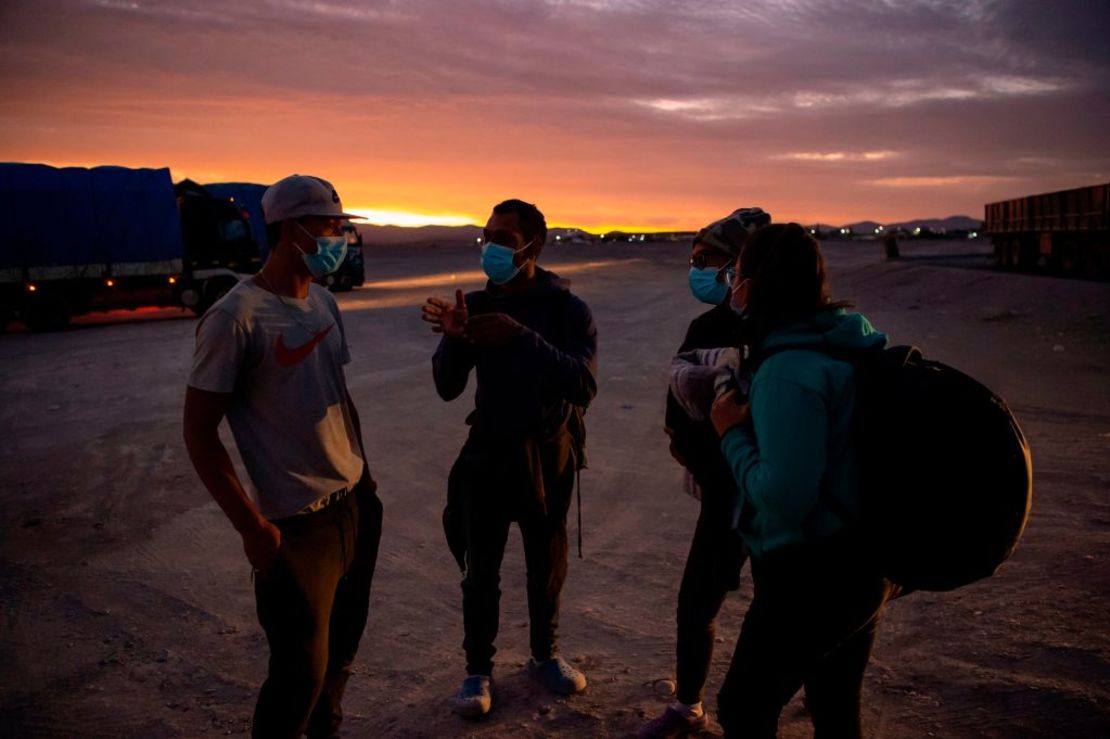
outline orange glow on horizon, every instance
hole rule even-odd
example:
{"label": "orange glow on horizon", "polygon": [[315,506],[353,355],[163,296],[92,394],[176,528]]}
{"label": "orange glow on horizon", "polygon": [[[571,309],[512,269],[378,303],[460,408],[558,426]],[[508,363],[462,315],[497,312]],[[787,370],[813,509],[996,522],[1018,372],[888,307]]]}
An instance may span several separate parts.
{"label": "orange glow on horizon", "polygon": [[[837,226],[866,219],[889,223],[925,217],[941,217],[958,213],[974,217],[981,214],[977,207],[946,203],[952,197],[959,201],[968,195],[961,188],[971,188],[975,202],[1014,194],[1008,189],[989,195],[980,181],[951,184],[954,194],[944,187],[924,188],[947,204],[929,204],[914,188],[870,185],[873,198],[842,204],[828,199],[840,190],[813,183],[815,189],[751,185],[729,195],[692,190],[688,173],[680,168],[668,173],[664,162],[649,179],[662,185],[642,194],[621,191],[604,184],[595,187],[572,176],[568,182],[545,178],[520,186],[505,182],[473,161],[421,163],[378,161],[372,178],[356,162],[325,155],[309,167],[282,161],[259,162],[274,152],[227,153],[215,168],[213,159],[222,152],[165,155],[160,142],[154,151],[90,157],[87,152],[57,152],[52,156],[12,155],[0,144],[0,160],[35,162],[57,167],[111,166],[169,168],[174,183],[187,178],[199,182],[272,182],[294,171],[312,171],[330,180],[339,191],[348,212],[364,216],[355,223],[407,227],[484,225],[491,205],[514,195],[537,204],[548,218],[549,229],[581,229],[596,235],[619,231],[630,234],[694,232],[741,206],[762,206],[776,221]],[[601,180],[616,176],[602,167],[598,175]],[[905,194],[898,204],[886,204],[888,197]]]}
{"label": "orange glow on horizon", "polygon": [[[451,214],[432,214],[401,209],[379,209],[361,206],[345,208],[346,212],[361,216],[355,223],[377,226],[417,227],[430,226],[444,226],[453,227],[472,226],[481,228],[486,218],[473,215]],[[642,224],[614,223],[574,223],[558,222],[548,224],[549,232],[559,230],[583,230],[593,234],[601,234],[617,231],[632,234],[643,234],[697,231],[700,227],[692,227],[680,223],[646,226]]]}
{"label": "orange glow on horizon", "polygon": [[[1099,120],[1101,57],[1081,62],[1082,51],[1103,48],[1075,43],[1076,57],[1059,58],[1048,44],[1021,44],[1002,29],[1038,15],[1072,24],[1072,32],[1085,39],[1095,13],[1013,15],[992,7],[969,12],[959,3],[913,10],[914,3],[885,3],[893,21],[882,31],[911,39],[896,64],[883,66],[875,45],[859,43],[876,30],[877,14],[864,3],[843,12],[844,25],[825,23],[821,3],[761,3],[759,31],[738,44],[726,40],[751,30],[751,17],[702,2],[682,8],[683,24],[673,24],[674,11],[656,3],[535,2],[536,26],[544,40],[525,57],[514,52],[520,17],[494,9],[450,2],[430,13],[401,4],[273,2],[262,18],[249,3],[151,3],[102,0],[57,12],[36,2],[4,5],[5,62],[0,76],[0,162],[169,168],[175,181],[270,184],[292,173],[317,175],[333,183],[344,205],[369,225],[445,226],[483,225],[493,204],[514,196],[538,205],[552,227],[635,234],[697,230],[741,207],[761,206],[775,221],[838,226],[865,220],[887,223],[960,215],[981,217],[985,203],[1106,181],[1109,164]],[[332,27],[342,22],[328,65],[315,65],[305,51],[304,30]],[[976,40],[953,33],[975,16],[974,25],[992,28],[991,41],[1035,61],[1016,66],[1009,51],[984,54]],[[499,65],[459,43],[442,43],[451,39],[481,38],[512,58]],[[811,44],[798,44],[799,17],[804,19]],[[1043,130],[1069,131],[1045,143]]]}
{"label": "orange glow on horizon", "polygon": [[350,213],[361,216],[357,221],[367,223],[371,225],[383,225],[408,227],[431,226],[463,226],[477,223],[477,219],[470,215],[448,214],[439,213],[435,214],[424,213],[402,209],[384,209],[360,206],[353,206],[344,209]]}
{"label": "orange glow on horizon", "polygon": [[[272,182],[294,171],[310,170],[328,178],[339,191],[348,211],[366,217],[355,222],[406,227],[483,225],[493,204],[514,195],[537,204],[548,218],[549,229],[577,228],[596,235],[616,231],[634,234],[669,232],[693,232],[741,206],[760,205],[778,222],[838,225],[869,219],[887,223],[922,217],[962,213],[973,217],[980,214],[975,207],[930,206],[908,197],[910,204],[884,208],[878,196],[873,202],[855,202],[847,209],[826,201],[827,191],[808,193],[798,190],[785,195],[750,187],[738,194],[726,197],[686,193],[685,174],[660,174],[668,186],[641,197],[543,182],[521,187],[493,181],[470,183],[475,177],[470,163],[440,163],[417,170],[406,163],[381,162],[372,178],[344,159],[324,158],[311,168],[279,163],[259,164],[255,156],[241,155],[214,168],[208,154],[162,159],[162,155],[118,154],[94,158],[81,154],[46,156],[5,154],[0,144],[0,160],[35,162],[57,167],[88,167],[105,166],[169,168],[174,183],[187,178],[199,182]],[[907,190],[900,187],[875,187],[884,194]],[[993,196],[985,193],[974,198],[984,202]]]}

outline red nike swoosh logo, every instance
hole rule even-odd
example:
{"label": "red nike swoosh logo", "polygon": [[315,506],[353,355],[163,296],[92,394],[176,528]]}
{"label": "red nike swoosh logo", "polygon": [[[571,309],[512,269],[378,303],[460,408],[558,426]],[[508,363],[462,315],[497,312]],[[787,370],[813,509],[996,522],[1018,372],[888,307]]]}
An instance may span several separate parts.
{"label": "red nike swoosh logo", "polygon": [[283,336],[279,336],[275,345],[275,357],[278,364],[282,366],[292,366],[297,364],[310,354],[315,348],[328,334],[335,327],[334,323],[316,334],[307,342],[299,346],[290,348],[285,345]]}

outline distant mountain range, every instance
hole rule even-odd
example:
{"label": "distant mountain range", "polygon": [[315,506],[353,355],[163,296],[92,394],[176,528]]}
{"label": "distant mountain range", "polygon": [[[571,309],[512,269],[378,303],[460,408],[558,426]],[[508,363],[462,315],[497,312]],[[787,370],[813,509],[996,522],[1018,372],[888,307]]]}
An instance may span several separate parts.
{"label": "distant mountain range", "polygon": [[854,233],[871,233],[880,226],[887,230],[902,229],[912,231],[916,228],[926,229],[934,231],[969,231],[981,229],[983,220],[960,215],[943,218],[929,218],[890,223],[882,223],[869,220],[836,226],[825,224],[810,224],[816,228],[827,231],[838,231],[842,228],[849,228]]}
{"label": "distant mountain range", "polygon": [[[357,224],[365,244],[375,246],[421,244],[453,245],[474,244],[482,236],[482,228],[475,225],[406,227]],[[886,230],[904,229],[911,231],[916,228],[938,231],[972,231],[981,228],[982,220],[960,215],[944,218],[919,219],[893,223],[881,223],[869,220],[835,226],[827,224],[808,224],[804,225],[835,233],[842,228],[850,228],[854,234],[872,233],[881,225]],[[578,229],[551,229],[552,234],[567,233]],[[607,236],[616,235],[617,232],[609,232]]]}

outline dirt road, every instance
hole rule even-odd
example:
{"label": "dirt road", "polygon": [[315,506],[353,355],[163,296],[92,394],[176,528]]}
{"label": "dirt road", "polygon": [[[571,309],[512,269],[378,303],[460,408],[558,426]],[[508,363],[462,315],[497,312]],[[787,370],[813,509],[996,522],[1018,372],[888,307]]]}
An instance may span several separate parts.
{"label": "dirt road", "polygon": [[[564,701],[539,693],[520,670],[528,655],[520,537],[513,531],[504,568],[496,711],[486,722],[466,723],[449,713],[449,697],[463,676],[459,576],[439,530],[445,478],[462,439],[471,395],[447,405],[433,393],[429,359],[436,341],[418,317],[424,296],[480,285],[476,254],[460,249],[374,250],[367,255],[368,286],[340,298],[354,358],[348,371],[387,514],[370,619],[347,698],[348,736],[625,736],[666,703],[650,686],[673,671],[674,602],[697,505],[683,495],[661,431],[666,366],[698,306],[686,289],[684,247],[659,244],[546,253],[544,262],[567,277],[593,309],[600,327],[600,392],[588,415],[591,467],[583,476],[585,560],[572,559],[562,622],[562,648],[591,678],[588,692]],[[0,603],[0,733],[6,736],[196,737],[246,733],[255,691],[264,673],[266,648],[254,616],[249,571],[236,536],[190,470],[180,437],[181,402],[192,349],[193,320],[164,311],[148,320],[101,321],[56,335],[0,335]],[[878,737],[973,737],[1106,736],[1110,731],[1110,303],[1110,285],[968,269],[976,260],[882,262],[878,244],[828,244],[836,297],[854,300],[879,328],[981,378],[1013,405],[1034,449],[1035,509],[1020,550],[995,578],[949,595],[917,594],[889,606],[866,682],[866,727]],[[751,590],[746,574],[745,588],[726,602],[708,691],[716,693]],[[783,737],[810,736],[808,722],[798,700],[783,713]]]}

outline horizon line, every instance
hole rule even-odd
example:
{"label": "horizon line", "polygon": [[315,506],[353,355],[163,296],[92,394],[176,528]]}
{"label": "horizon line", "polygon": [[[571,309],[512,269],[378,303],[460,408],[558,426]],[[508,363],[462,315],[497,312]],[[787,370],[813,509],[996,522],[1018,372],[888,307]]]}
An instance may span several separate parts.
{"label": "horizon line", "polygon": [[[553,232],[557,230],[579,231],[592,235],[602,235],[616,232],[630,235],[643,234],[697,233],[701,227],[689,228],[685,227],[663,228],[655,226],[646,228],[623,225],[607,225],[590,227],[562,224],[553,224],[548,226],[548,231]],[[902,219],[890,221],[880,221],[872,219],[862,219],[844,223],[832,223],[820,220],[814,221],[792,220],[774,222],[779,223],[794,222],[810,228],[821,226],[832,228],[841,228],[856,224],[873,223],[882,226],[893,224],[907,224],[926,221],[942,221],[954,218],[966,218],[970,220],[984,221],[980,218],[963,214],[957,214],[943,217],[929,217]],[[385,228],[419,229],[424,228],[473,228],[481,230],[482,226],[474,222],[458,223],[415,223],[410,225],[386,222],[376,222],[366,219],[361,218],[351,220],[357,225],[364,225]],[[350,209],[355,212],[361,209]]]}

